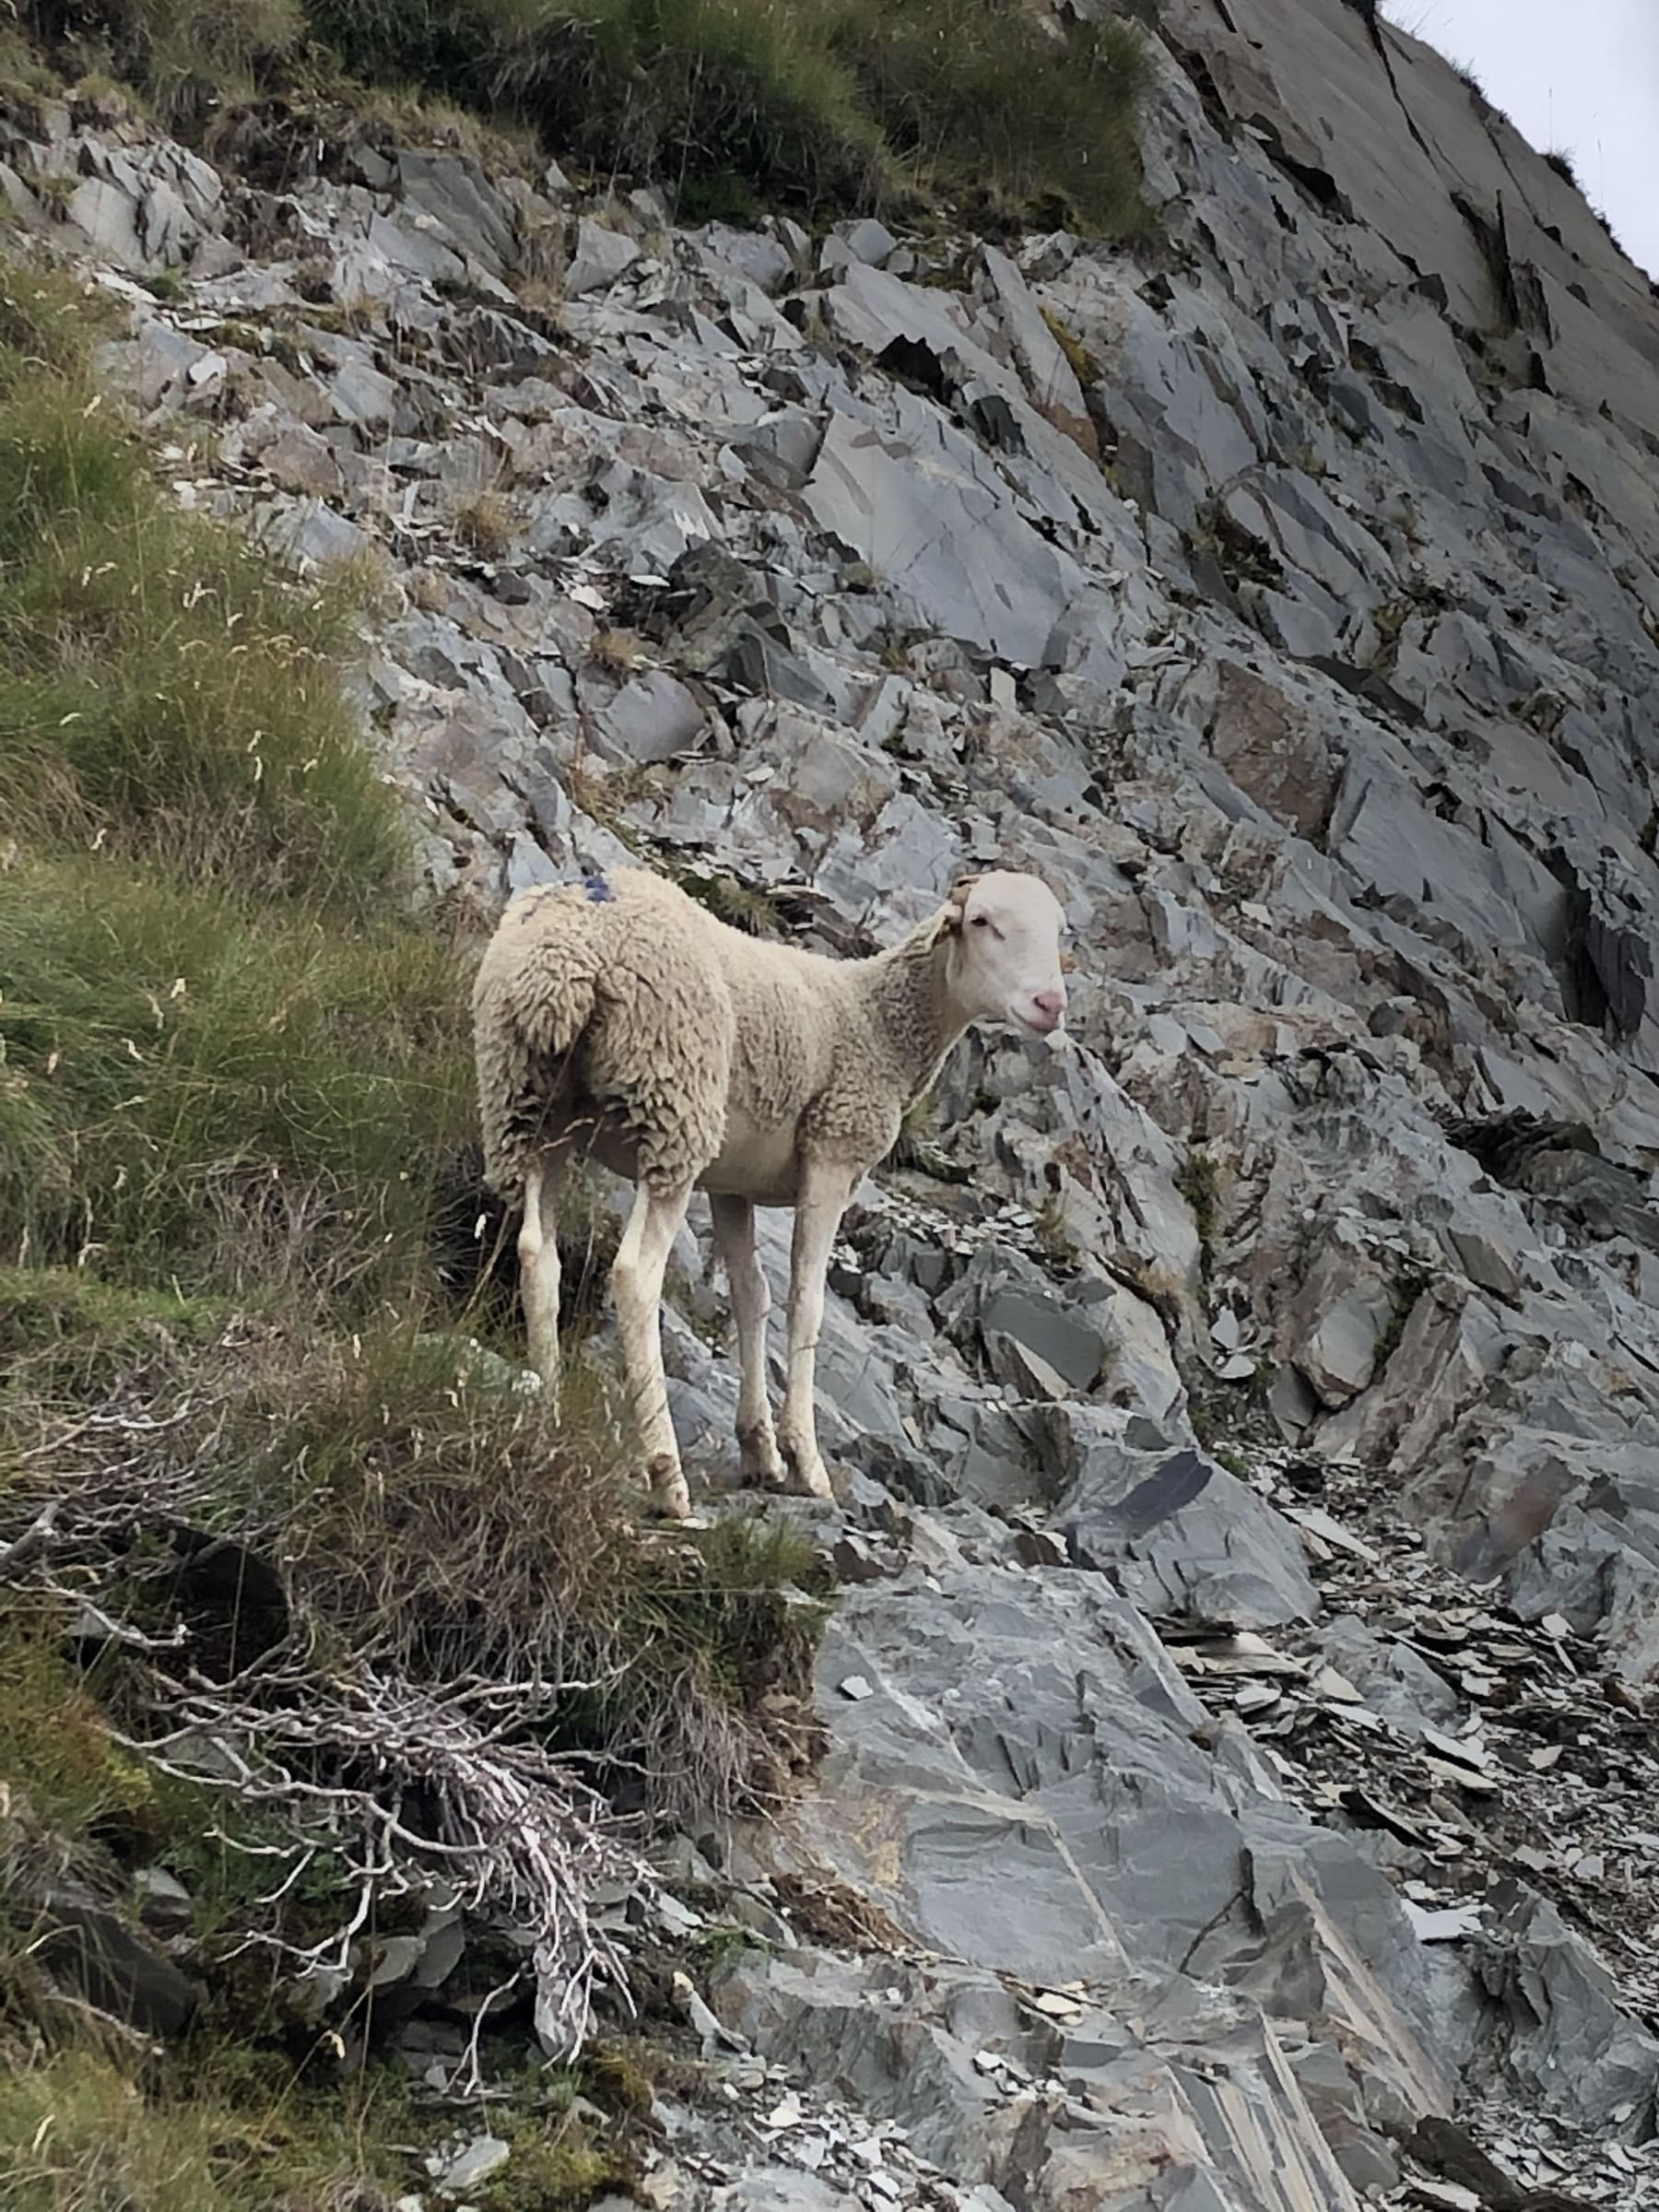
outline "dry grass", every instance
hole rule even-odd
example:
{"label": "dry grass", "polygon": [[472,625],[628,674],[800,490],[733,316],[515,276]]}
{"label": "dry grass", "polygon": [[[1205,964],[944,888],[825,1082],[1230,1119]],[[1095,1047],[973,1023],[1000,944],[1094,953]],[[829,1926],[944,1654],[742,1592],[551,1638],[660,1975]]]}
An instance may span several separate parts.
{"label": "dry grass", "polygon": [[485,490],[467,500],[456,512],[455,526],[457,538],[465,547],[487,559],[497,559],[511,549],[518,529],[517,520],[511,501],[498,491]]}
{"label": "dry grass", "polygon": [[619,676],[630,673],[641,665],[646,650],[642,640],[632,630],[613,627],[601,627],[594,632],[587,650],[588,665],[604,672]]}
{"label": "dry grass", "polygon": [[[111,1617],[189,1632],[195,1671],[226,1680],[278,1651],[298,1663],[422,1685],[434,1695],[455,1684],[512,1684],[521,1725],[595,1767],[647,1773],[653,1815],[669,1817],[728,1806],[777,1778],[759,1709],[767,1694],[805,1694],[819,1612],[786,1593],[821,1589],[813,1551],[782,1528],[729,1518],[702,1532],[640,1532],[615,1407],[603,1380],[575,1368],[555,1422],[522,1370],[464,1337],[397,1325],[344,1342],[282,1321],[221,1316],[141,1297],[88,1299],[79,1277],[11,1275],[0,1289],[32,1310],[12,1338],[11,1379],[0,1400],[0,1441],[29,1453],[29,1474],[0,1494],[0,1540],[19,1534],[53,1496],[94,1531],[83,1561]],[[201,1565],[216,1545],[270,1563],[250,1581],[220,1590]],[[100,1355],[83,1365],[91,1302],[101,1308]],[[188,1543],[147,1541],[182,1524]]]}

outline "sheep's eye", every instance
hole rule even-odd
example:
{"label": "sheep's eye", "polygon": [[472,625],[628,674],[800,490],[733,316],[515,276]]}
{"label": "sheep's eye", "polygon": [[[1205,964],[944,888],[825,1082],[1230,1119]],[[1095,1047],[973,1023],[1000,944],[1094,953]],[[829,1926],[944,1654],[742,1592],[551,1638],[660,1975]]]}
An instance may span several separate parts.
{"label": "sheep's eye", "polygon": [[973,915],[970,918],[971,925],[978,928],[984,928],[990,926],[990,921],[989,916],[982,912]]}

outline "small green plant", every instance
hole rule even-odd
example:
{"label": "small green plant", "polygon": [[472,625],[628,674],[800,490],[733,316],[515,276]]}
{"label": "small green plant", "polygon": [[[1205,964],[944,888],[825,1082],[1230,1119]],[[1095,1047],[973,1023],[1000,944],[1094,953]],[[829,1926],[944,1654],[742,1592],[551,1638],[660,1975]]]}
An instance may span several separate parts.
{"label": "small green plant", "polygon": [[145,288],[159,302],[175,301],[182,298],[185,292],[184,281],[177,270],[165,268],[155,272],[144,279]]}
{"label": "small green plant", "polygon": [[1545,151],[1542,158],[1546,163],[1559,179],[1578,190],[1580,182],[1571,155],[1566,149],[1553,148]]}
{"label": "small green plant", "polygon": [[1034,1233],[1039,1248],[1051,1265],[1063,1271],[1075,1267],[1078,1259],[1077,1248],[1070,1232],[1063,1197],[1059,1192],[1052,1192],[1037,1213]]}
{"label": "small green plant", "polygon": [[1193,1214],[1198,1240],[1200,1278],[1207,1280],[1213,1269],[1219,1220],[1220,1169],[1212,1153],[1196,1146],[1187,1152],[1175,1183]]}
{"label": "small green plant", "polygon": [[645,846],[641,830],[629,819],[626,810],[629,805],[650,794],[656,786],[656,771],[642,763],[602,764],[593,756],[583,754],[565,771],[564,785],[573,805],[597,821],[631,852],[641,853]]}
{"label": "small green plant", "polygon": [[766,891],[744,883],[738,878],[722,871],[677,870],[676,878],[681,888],[721,921],[749,935],[768,938],[779,938],[786,933],[777,904]]}
{"label": "small green plant", "polygon": [[750,1929],[732,1923],[722,1923],[700,1931],[692,1941],[692,1947],[703,1974],[709,1982],[715,1983],[740,1959],[766,1951],[768,1947],[762,1938]]}
{"label": "small green plant", "polygon": [[148,1801],[151,1785],[147,1769],[110,1739],[98,1701],[63,1655],[60,1640],[65,1623],[56,1609],[11,1598],[0,1612],[0,1676],[8,1687],[0,1706],[0,1779],[26,1791],[31,1813],[68,1832],[79,1833],[117,1812],[130,1814]]}
{"label": "small green plant", "polygon": [[1098,359],[1077,336],[1067,323],[1054,311],[1045,308],[1041,311],[1045,323],[1058,344],[1085,394],[1101,376],[1101,366]]}
{"label": "small green plant", "polygon": [[28,182],[42,211],[53,221],[66,220],[69,208],[80,181],[74,173],[55,171],[42,171],[29,173]]}
{"label": "small green plant", "polygon": [[542,2112],[513,2115],[504,2123],[512,2155],[477,2192],[481,2212],[582,2212],[605,2191],[627,2192],[629,2197],[640,2172],[638,2158],[615,2130],[598,2131],[578,2108],[573,2088],[560,2100],[546,2100]]}
{"label": "small green plant", "polygon": [[889,1163],[896,1168],[928,1176],[934,1180],[951,1184],[963,1184],[971,1181],[971,1170],[950,1156],[938,1142],[939,1115],[936,1096],[927,1091],[910,1102],[901,1118],[900,1131],[888,1157]]}
{"label": "small green plant", "polygon": [[1406,1269],[1393,1284],[1389,1314],[1376,1345],[1372,1366],[1373,1378],[1382,1376],[1402,1339],[1406,1326],[1420,1299],[1430,1288],[1430,1276],[1422,1269],[1415,1266]]}
{"label": "small green plant", "polygon": [[937,1095],[931,1089],[923,1092],[910,1101],[901,1116],[900,1132],[900,1139],[914,1143],[930,1138],[936,1134],[939,1119]]}

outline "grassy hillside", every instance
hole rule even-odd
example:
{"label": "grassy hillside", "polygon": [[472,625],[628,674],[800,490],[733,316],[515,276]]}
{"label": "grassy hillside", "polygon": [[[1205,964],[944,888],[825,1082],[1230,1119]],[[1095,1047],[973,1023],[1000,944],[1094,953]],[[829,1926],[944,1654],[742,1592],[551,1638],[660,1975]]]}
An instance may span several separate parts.
{"label": "grassy hillside", "polygon": [[[671,1818],[777,1780],[779,1754],[755,1715],[802,1688],[817,1615],[789,1587],[813,1567],[798,1543],[740,1520],[690,1536],[636,1530],[604,1375],[578,1379],[558,1427],[441,1283],[432,1245],[445,1170],[472,1126],[465,959],[418,897],[398,799],[381,780],[337,686],[358,616],[350,584],[294,587],[225,529],[179,510],[89,380],[97,312],[65,279],[0,265],[0,2207],[16,2212],[249,2212],[386,2201],[421,2179],[414,2153],[455,2124],[388,2054],[377,1971],[391,1938],[421,1927],[437,1872],[462,1887],[517,2065],[529,2047],[530,1981],[504,1968],[493,1923],[560,1926],[543,1987],[573,2025],[618,1968],[582,1903],[593,1880],[632,1878],[612,1810]],[[625,2134],[600,2151],[571,2109],[603,2086],[605,2055],[524,2079],[508,2176],[539,2206],[576,2204],[629,2165]],[[143,1921],[161,1877],[182,1886],[156,1928]]]}
{"label": "grassy hillside", "polygon": [[919,206],[943,198],[982,219],[1022,218],[1121,236],[1144,223],[1134,120],[1146,66],[1135,28],[1117,19],[1060,27],[1018,0],[20,0],[20,21],[62,65],[112,76],[135,88],[173,129],[222,135],[237,104],[337,86],[342,69],[359,84],[435,95],[537,132],[548,151],[602,179],[653,180],[675,194],[683,219],[747,217],[781,206],[815,217]]}
{"label": "grassy hillside", "polygon": [[[558,1426],[517,1382],[518,1318],[453,1292],[457,1159],[473,1135],[465,949],[420,896],[400,797],[382,781],[337,680],[374,608],[371,576],[296,585],[228,528],[181,509],[91,378],[98,297],[41,268],[0,264],[0,2212],[375,2212],[425,2180],[424,2156],[457,2122],[395,2053],[396,1958],[445,1884],[466,1900],[457,2017],[485,2006],[477,2059],[512,2096],[488,2112],[514,2156],[471,2195],[488,2212],[559,2212],[628,2179],[652,2046],[616,2047],[623,1962],[584,1905],[594,1886],[638,1881],[636,1850],[654,1827],[778,1790],[812,1749],[806,1690],[823,1594],[817,1562],[786,1531],[734,1517],[696,1534],[636,1526],[611,1382],[596,1363],[578,1371]],[[685,218],[887,211],[1129,232],[1142,222],[1134,128],[1142,49],[1124,23],[1052,29],[1010,0],[23,0],[0,20],[0,108],[22,120],[68,83],[123,91],[207,152],[303,139],[309,118],[465,112],[597,181],[657,182]],[[530,2065],[532,2000],[601,2036],[571,2065]],[[557,1932],[533,1963],[499,1932],[527,1924]]]}

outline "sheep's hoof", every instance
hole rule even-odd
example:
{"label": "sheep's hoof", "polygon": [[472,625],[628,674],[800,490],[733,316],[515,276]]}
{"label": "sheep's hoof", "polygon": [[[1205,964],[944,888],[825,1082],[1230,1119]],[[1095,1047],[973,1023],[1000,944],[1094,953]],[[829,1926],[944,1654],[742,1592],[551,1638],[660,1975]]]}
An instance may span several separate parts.
{"label": "sheep's hoof", "polygon": [[782,1452],[787,1472],[783,1487],[788,1493],[832,1500],[834,1494],[828,1469],[821,1457],[815,1452],[808,1453],[793,1452],[786,1443]]}
{"label": "sheep's hoof", "polygon": [[781,1487],[785,1479],[785,1464],[771,1429],[757,1429],[747,1432],[739,1431],[739,1476],[741,1483],[773,1488]]}
{"label": "sheep's hoof", "polygon": [[647,1471],[650,1484],[648,1510],[658,1517],[683,1520],[691,1512],[690,1494],[683,1472],[674,1462],[664,1458],[652,1460]]}

